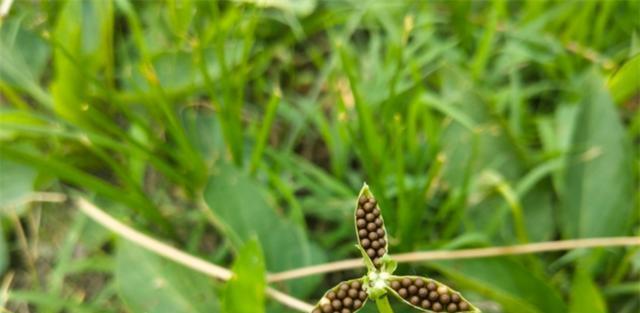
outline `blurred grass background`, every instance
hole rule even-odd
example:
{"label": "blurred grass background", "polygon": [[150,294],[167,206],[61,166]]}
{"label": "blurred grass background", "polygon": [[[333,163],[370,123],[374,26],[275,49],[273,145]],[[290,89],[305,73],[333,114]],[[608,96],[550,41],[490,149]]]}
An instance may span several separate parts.
{"label": "blurred grass background", "polygon": [[[261,259],[270,273],[357,256],[351,216],[359,186],[366,181],[379,199],[390,235],[391,252],[483,247],[563,239],[639,235],[640,51],[640,1],[342,1],[286,0],[246,1],[16,1],[0,24],[0,202],[1,208],[0,271],[4,272],[2,302],[7,312],[245,312],[237,298],[255,300],[253,312],[290,312],[280,304],[251,295],[250,289],[261,290],[260,278],[226,286],[123,242],[76,210],[71,201],[28,201],[43,192],[87,197],[119,219],[152,236],[212,262],[236,269],[260,277]],[[399,272],[434,277],[458,289],[485,312],[638,312],[640,308],[640,251],[637,247],[548,253],[536,255],[402,265]],[[276,287],[312,303],[337,281],[363,274],[357,271],[298,279]]]}

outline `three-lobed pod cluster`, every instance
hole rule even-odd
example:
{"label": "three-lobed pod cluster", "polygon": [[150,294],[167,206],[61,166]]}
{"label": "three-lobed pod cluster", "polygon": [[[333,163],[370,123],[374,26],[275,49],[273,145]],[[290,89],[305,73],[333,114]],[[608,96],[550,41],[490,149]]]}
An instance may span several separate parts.
{"label": "three-lobed pod cluster", "polygon": [[357,279],[341,283],[326,293],[311,313],[351,313],[361,309],[368,297],[368,295],[361,280]]}
{"label": "three-lobed pod cluster", "polygon": [[406,276],[404,277],[393,277],[390,281],[390,286],[398,297],[407,303],[419,309],[428,310],[435,312],[468,312],[473,307],[457,292],[453,291],[448,287],[434,280],[418,277],[412,277]]}
{"label": "three-lobed pod cluster", "polygon": [[377,202],[373,196],[362,194],[358,200],[358,206],[355,212],[355,218],[357,231],[358,241],[361,246],[372,261],[376,268],[380,268],[381,264],[380,260],[387,252],[387,243],[386,232],[380,208],[378,206]]}

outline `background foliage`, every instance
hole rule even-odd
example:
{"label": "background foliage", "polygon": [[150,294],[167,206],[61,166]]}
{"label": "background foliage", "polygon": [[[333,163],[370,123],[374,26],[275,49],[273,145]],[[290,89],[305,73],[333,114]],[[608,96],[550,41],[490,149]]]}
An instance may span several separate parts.
{"label": "background foliage", "polygon": [[[357,191],[365,180],[380,199],[394,252],[480,247],[585,237],[639,235],[638,175],[640,60],[640,2],[636,1],[340,1],[288,0],[207,2],[203,1],[23,1],[16,1],[0,27],[0,205],[2,209],[0,264],[10,312],[246,312],[289,312],[279,304],[264,298],[264,274],[356,256],[351,216]],[[619,248],[405,265],[401,272],[427,274],[460,290],[486,312],[637,312],[640,308],[640,254],[637,248]],[[238,277],[226,284],[214,281],[116,238],[76,210],[71,203],[32,203],[25,200],[36,190],[88,197],[117,218],[155,237],[235,271]],[[334,283],[359,272],[304,278],[276,286],[311,303]]]}

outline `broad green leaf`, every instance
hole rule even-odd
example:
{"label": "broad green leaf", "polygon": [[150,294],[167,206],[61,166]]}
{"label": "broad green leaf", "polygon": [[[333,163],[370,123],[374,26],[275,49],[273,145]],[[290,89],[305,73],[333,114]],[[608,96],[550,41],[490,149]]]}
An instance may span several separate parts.
{"label": "broad green leaf", "polygon": [[515,313],[567,313],[566,307],[559,293],[543,279],[534,275],[530,269],[518,263],[505,258],[489,258],[485,259],[436,262],[434,267],[443,272],[459,284],[475,290],[488,298],[498,301],[505,310],[504,312]]}
{"label": "broad green leaf", "polygon": [[226,284],[222,309],[226,313],[246,312],[261,313],[265,312],[265,301],[266,273],[263,254],[258,241],[254,239],[246,242],[246,243],[239,252],[232,268],[234,275]]}
{"label": "broad green leaf", "polygon": [[[270,206],[261,188],[247,175],[236,170],[232,165],[220,164],[213,172],[205,191],[204,196],[206,202],[218,221],[218,225],[232,241],[235,247],[240,247],[246,242],[254,237],[258,239],[264,251],[267,270],[274,272],[286,270],[311,264],[312,260],[319,263],[324,258],[313,254],[311,247],[302,229],[292,222],[283,218]],[[311,281],[302,280],[291,283],[292,287],[291,293],[304,294],[312,289],[316,281],[313,277]]]}
{"label": "broad green leaf", "polygon": [[608,79],[607,85],[615,102],[621,104],[633,97],[635,95],[640,93],[640,54],[637,54],[629,60],[614,74]]}
{"label": "broad green leaf", "polygon": [[30,193],[33,191],[34,180],[36,176],[36,172],[31,168],[22,164],[0,157],[0,185],[0,208],[5,209],[19,205],[22,200]]}
{"label": "broad green leaf", "polygon": [[612,100],[600,79],[593,74],[583,82],[585,95],[575,124],[572,142],[572,149],[568,157],[565,184],[564,210],[562,212],[564,237],[569,238],[624,235],[628,234],[633,208],[634,198],[636,193],[633,174],[634,170],[631,146]]}
{"label": "broad green leaf", "polygon": [[140,313],[202,313],[219,312],[219,306],[211,278],[183,267],[125,241],[120,241],[118,247],[115,274],[116,284],[119,295],[131,312]]}
{"label": "broad green leaf", "polygon": [[592,313],[607,313],[608,311],[604,300],[600,292],[592,279],[588,270],[582,266],[578,266],[571,287],[571,301],[569,307],[569,313],[576,313],[588,312]]}

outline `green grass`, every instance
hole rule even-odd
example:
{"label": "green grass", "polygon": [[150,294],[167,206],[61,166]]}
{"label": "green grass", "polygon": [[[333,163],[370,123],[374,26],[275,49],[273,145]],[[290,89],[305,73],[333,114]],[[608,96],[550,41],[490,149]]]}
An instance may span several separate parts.
{"label": "green grass", "polygon": [[[37,190],[87,197],[125,223],[184,250],[229,268],[241,269],[260,261],[271,272],[357,256],[351,216],[357,192],[365,180],[380,200],[393,252],[480,247],[576,238],[639,235],[640,225],[638,144],[640,140],[639,90],[640,30],[638,1],[373,1],[264,1],[272,5],[258,6],[252,1],[83,1],[16,1],[0,25],[0,194],[1,218],[0,269],[11,282],[7,309],[16,312],[232,312],[244,304],[232,288],[260,287],[265,282],[243,272],[226,286],[130,246],[87,219],[70,203],[24,203],[19,200]],[[637,247],[548,253],[539,255],[401,265],[404,273],[426,274],[454,286],[486,312],[635,312],[640,309],[636,283],[640,277],[640,256]],[[290,281],[275,287],[312,303],[327,289],[353,272]],[[266,312],[290,312],[267,298]],[[257,291],[249,303],[263,303],[264,295]]]}

